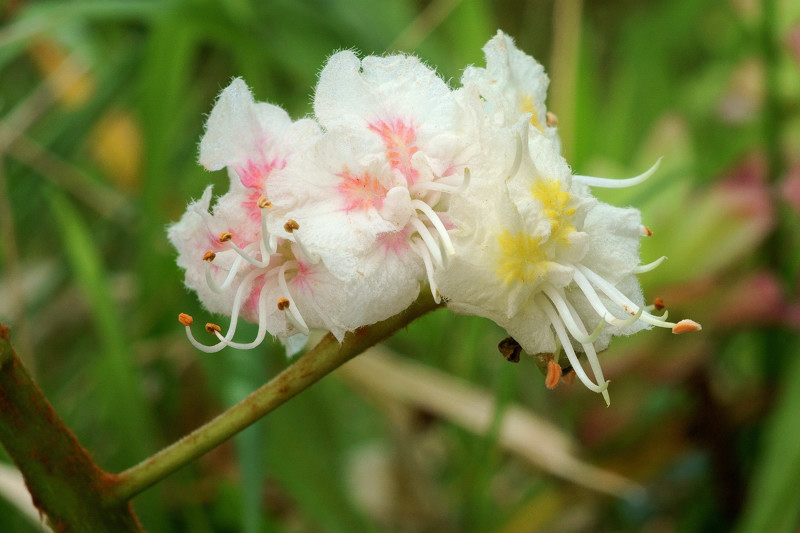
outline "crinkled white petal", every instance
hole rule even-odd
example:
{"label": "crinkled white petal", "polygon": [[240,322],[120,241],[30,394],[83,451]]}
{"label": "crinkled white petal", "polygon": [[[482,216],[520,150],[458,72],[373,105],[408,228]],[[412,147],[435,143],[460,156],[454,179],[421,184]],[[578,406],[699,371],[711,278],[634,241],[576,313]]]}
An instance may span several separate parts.
{"label": "crinkled white petal", "polygon": [[463,86],[475,85],[492,109],[502,110],[508,125],[517,123],[521,114],[530,113],[536,115],[531,122],[531,132],[540,131],[553,142],[556,148],[560,153],[560,143],[556,128],[547,125],[547,111],[545,103],[549,79],[542,66],[534,59],[517,48],[512,38],[499,30],[496,35],[486,43],[483,49],[486,59],[486,68],[472,67],[465,69],[462,79]]}
{"label": "crinkled white petal", "polygon": [[[342,51],[331,56],[322,70],[315,94],[314,111],[321,124],[329,129],[341,126],[363,127],[377,120],[390,121],[399,118],[410,119],[423,129],[441,122],[450,123],[456,118],[458,109],[448,86],[435,72],[413,56],[397,55],[382,57],[369,56],[360,60],[352,51]],[[443,129],[437,133],[446,133],[454,129]]]}
{"label": "crinkled white petal", "polygon": [[598,202],[587,214],[584,223],[584,229],[590,236],[589,249],[582,263],[589,268],[613,284],[625,277],[629,276],[640,261],[639,257],[641,216],[640,212],[633,208],[621,208]]}
{"label": "crinkled white petal", "polygon": [[263,147],[274,139],[292,123],[287,113],[280,107],[264,103],[256,104],[248,87],[241,78],[235,78],[227,88],[223,90],[209,116],[206,126],[206,131],[200,145],[200,163],[210,170],[217,170],[232,164],[241,164],[250,159],[264,159]]}

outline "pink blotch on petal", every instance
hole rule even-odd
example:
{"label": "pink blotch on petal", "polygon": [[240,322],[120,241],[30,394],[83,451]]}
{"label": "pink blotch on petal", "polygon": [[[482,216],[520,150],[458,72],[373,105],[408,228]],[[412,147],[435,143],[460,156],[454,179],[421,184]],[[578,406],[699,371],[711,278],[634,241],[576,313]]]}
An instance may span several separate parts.
{"label": "pink blotch on petal", "polygon": [[378,210],[382,208],[387,192],[386,188],[373,176],[367,172],[362,175],[353,175],[347,167],[342,172],[336,175],[342,178],[336,188],[343,198],[345,211],[364,210],[371,208]]}
{"label": "pink blotch on petal", "polygon": [[252,319],[258,316],[258,307],[261,291],[265,283],[265,276],[259,276],[254,280],[248,297],[244,305],[245,314],[245,318]]}
{"label": "pink blotch on petal", "polygon": [[377,133],[381,138],[386,148],[386,154],[392,168],[401,172],[405,177],[409,186],[413,185],[419,176],[418,171],[411,166],[411,157],[420,149],[415,145],[416,137],[415,126],[407,124],[402,119],[397,119],[388,123],[381,121],[369,125],[369,129]]}
{"label": "pink blotch on petal", "polygon": [[237,166],[236,171],[239,176],[242,183],[245,187],[261,190],[263,190],[265,181],[274,169],[282,169],[285,165],[285,161],[275,158],[270,161],[264,162],[257,162],[252,160],[248,160],[246,166]]}
{"label": "pink blotch on petal", "polygon": [[310,288],[310,277],[309,273],[312,266],[298,259],[297,262],[297,269],[289,283],[294,289],[307,293]]}
{"label": "pink blotch on petal", "polygon": [[261,211],[258,202],[263,194],[261,189],[255,189],[248,194],[246,200],[242,202],[242,206],[248,214],[250,220],[256,223],[259,223],[261,218]]}
{"label": "pink blotch on petal", "polygon": [[409,227],[399,231],[382,233],[378,235],[376,240],[378,247],[386,253],[391,252],[398,256],[403,256],[409,252],[409,242],[410,236],[413,232],[413,228]]}
{"label": "pink blotch on petal", "polygon": [[439,218],[447,230],[452,230],[457,228],[456,224],[453,223],[448,213],[446,212],[436,212]]}

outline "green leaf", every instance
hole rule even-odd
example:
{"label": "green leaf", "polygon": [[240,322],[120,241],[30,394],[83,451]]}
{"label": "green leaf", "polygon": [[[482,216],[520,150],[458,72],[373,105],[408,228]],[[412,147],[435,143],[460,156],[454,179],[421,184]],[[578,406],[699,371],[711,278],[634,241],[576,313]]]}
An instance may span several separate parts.
{"label": "green leaf", "polygon": [[[746,506],[737,530],[738,533],[787,533],[796,531],[800,522],[800,496],[797,489],[800,478],[800,389],[800,357],[795,356],[784,377],[781,396],[768,423],[760,456],[756,464],[754,478],[751,484]],[[797,354],[800,344],[795,340],[791,346],[787,346],[787,353]]]}

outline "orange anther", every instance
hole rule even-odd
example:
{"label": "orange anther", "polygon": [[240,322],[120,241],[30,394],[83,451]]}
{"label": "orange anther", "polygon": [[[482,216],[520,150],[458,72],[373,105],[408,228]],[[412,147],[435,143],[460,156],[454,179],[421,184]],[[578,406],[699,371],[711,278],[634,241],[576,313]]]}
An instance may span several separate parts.
{"label": "orange anther", "polygon": [[231,240],[233,236],[234,235],[230,232],[224,232],[219,235],[219,242],[226,242]]}
{"label": "orange anther", "polygon": [[184,326],[191,326],[193,322],[193,318],[189,315],[184,313],[180,313],[178,317],[179,322]]}
{"label": "orange anther", "polygon": [[267,208],[272,206],[271,202],[269,202],[265,196],[260,196],[257,202],[258,207],[261,209]]}
{"label": "orange anther", "polygon": [[284,228],[287,232],[291,233],[296,230],[299,229],[299,225],[295,220],[291,219],[290,219],[285,223]]}
{"label": "orange anther", "polygon": [[216,256],[216,255],[213,251],[209,250],[208,249],[203,256],[203,261],[213,262]]}
{"label": "orange anther", "polygon": [[552,390],[557,386],[562,375],[562,369],[558,363],[551,359],[547,364],[547,372],[545,382],[546,387]]}
{"label": "orange anther", "polygon": [[283,311],[289,308],[290,306],[290,302],[288,299],[284,298],[279,298],[277,302],[277,306],[279,310]]}
{"label": "orange anther", "polygon": [[221,332],[221,328],[219,325],[211,323],[207,323],[205,326],[206,331],[207,331],[212,334]]}
{"label": "orange anther", "polygon": [[655,298],[653,302],[653,305],[656,310],[660,311],[664,309],[665,305],[663,299],[659,298]]}
{"label": "orange anther", "polygon": [[675,334],[680,334],[688,332],[700,331],[703,328],[700,324],[690,319],[683,319],[673,326],[672,331]]}

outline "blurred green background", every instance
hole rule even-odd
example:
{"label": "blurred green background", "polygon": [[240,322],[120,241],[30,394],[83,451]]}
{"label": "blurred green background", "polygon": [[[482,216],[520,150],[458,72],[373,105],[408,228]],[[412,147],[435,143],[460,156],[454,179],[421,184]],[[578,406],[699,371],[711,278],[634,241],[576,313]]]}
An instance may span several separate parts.
{"label": "blurred green background", "polygon": [[[455,85],[467,63],[483,64],[481,47],[500,27],[547,67],[552,81],[547,106],[559,116],[565,154],[576,173],[614,177],[638,174],[663,155],[661,170],[641,187],[599,194],[607,202],[638,207],[655,235],[642,244],[643,262],[667,255],[670,261],[641,278],[647,298],[663,297],[675,318],[689,316],[703,323],[703,333],[676,337],[661,329],[618,340],[600,357],[611,383],[612,407],[578,384],[548,391],[532,359],[509,365],[495,349],[504,333],[487,321],[438,311],[396,335],[376,367],[353,366],[324,380],[248,430],[134,500],[139,517],[150,532],[367,532],[690,531],[791,532],[800,526],[800,307],[797,288],[800,253],[800,2],[775,0],[427,1],[204,0],[44,2],[8,0],[0,9],[0,320],[13,326],[14,344],[54,405],[103,468],[117,472],[141,460],[234,403],[288,365],[279,345],[267,343],[253,352],[200,353],[189,345],[175,317],[182,311],[207,320],[195,296],[185,290],[164,230],[210,182],[219,195],[228,188],[225,173],[206,173],[195,161],[205,116],[232,76],[243,76],[259,99],[283,105],[295,118],[308,114],[317,72],[330,53],[347,47],[369,54],[402,51],[418,54]],[[0,532],[42,531],[13,501],[21,486],[0,487]]]}

